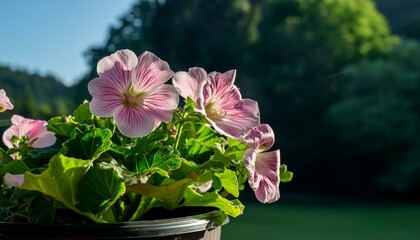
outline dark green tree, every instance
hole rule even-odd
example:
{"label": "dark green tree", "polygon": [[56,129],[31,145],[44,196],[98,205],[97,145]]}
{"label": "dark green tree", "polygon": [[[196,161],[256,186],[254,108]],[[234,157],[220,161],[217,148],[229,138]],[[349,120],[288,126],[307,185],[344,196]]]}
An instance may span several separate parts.
{"label": "dark green tree", "polygon": [[[348,149],[342,154],[343,160],[349,164],[343,165],[335,165],[341,175],[336,177],[342,180],[352,178],[352,185],[345,188],[359,188],[367,185],[373,189],[379,186],[387,190],[393,190],[400,193],[419,192],[420,182],[419,174],[420,170],[420,97],[418,93],[420,89],[420,71],[418,67],[420,56],[420,45],[413,41],[404,41],[396,46],[386,58],[372,61],[364,61],[358,64],[347,67],[345,76],[340,84],[340,100],[331,106],[328,119],[336,127],[341,145],[340,149]],[[351,168],[353,171],[348,171],[339,168]]]}
{"label": "dark green tree", "polygon": [[386,20],[376,9],[373,1],[359,0],[350,1],[344,0],[297,0],[291,1],[276,0],[270,1],[265,9],[260,29],[260,40],[256,46],[255,78],[260,78],[264,83],[265,102],[263,106],[273,103],[271,108],[261,110],[269,112],[262,115],[272,117],[267,121],[275,123],[275,129],[279,134],[278,141],[283,151],[282,157],[290,163],[290,167],[295,171],[296,177],[293,185],[311,189],[328,188],[327,181],[333,180],[331,174],[335,173],[334,163],[346,164],[340,159],[340,154],[344,149],[337,149],[335,141],[336,134],[329,124],[325,119],[326,112],[329,107],[337,98],[337,84],[343,75],[342,68],[348,64],[365,59],[372,59],[384,56],[398,39],[390,33]]}

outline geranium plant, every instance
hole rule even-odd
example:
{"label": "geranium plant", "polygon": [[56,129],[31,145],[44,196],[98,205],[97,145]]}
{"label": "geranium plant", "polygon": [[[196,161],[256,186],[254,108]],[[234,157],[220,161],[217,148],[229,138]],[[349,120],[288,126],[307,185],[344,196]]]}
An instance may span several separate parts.
{"label": "geranium plant", "polygon": [[[145,52],[138,57],[131,50],[120,50],[100,60],[97,66],[98,77],[89,82],[88,89],[92,99],[83,103],[69,116],[58,116],[46,121],[29,119],[15,114],[11,119],[12,125],[4,131],[3,141],[6,148],[0,151],[0,170],[2,191],[0,191],[0,220],[36,223],[91,221],[101,223],[108,223],[141,220],[150,209],[162,208],[169,210],[192,207],[210,207],[219,209],[226,214],[235,217],[243,213],[244,207],[237,198],[247,182],[254,192],[257,199],[264,203],[274,202],[280,198],[279,185],[281,181],[289,181],[293,175],[280,162],[279,150],[269,151],[274,143],[274,132],[268,124],[260,124],[259,108],[256,101],[242,98],[238,88],[234,85],[235,71],[207,73],[203,68],[192,68],[187,72],[174,73],[166,62],[149,52]],[[0,111],[12,109],[12,104],[4,91],[0,89]],[[179,104],[179,95],[185,100]],[[167,83],[172,78],[172,84]]]}

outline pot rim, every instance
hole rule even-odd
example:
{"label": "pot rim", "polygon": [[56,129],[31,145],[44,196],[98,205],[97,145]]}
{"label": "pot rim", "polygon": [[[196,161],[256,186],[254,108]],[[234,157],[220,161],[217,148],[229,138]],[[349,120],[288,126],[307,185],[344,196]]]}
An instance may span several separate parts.
{"label": "pot rim", "polygon": [[129,222],[113,223],[88,223],[48,224],[39,223],[39,224],[8,222],[0,222],[0,236],[26,236],[41,237],[45,236],[52,237],[57,236],[94,237],[99,233],[106,237],[102,239],[114,239],[120,237],[128,237],[132,236],[141,237],[156,237],[204,231],[219,227],[229,222],[227,215],[223,212],[219,210],[215,210],[210,212],[206,213],[189,216],[155,220],[145,220]]}

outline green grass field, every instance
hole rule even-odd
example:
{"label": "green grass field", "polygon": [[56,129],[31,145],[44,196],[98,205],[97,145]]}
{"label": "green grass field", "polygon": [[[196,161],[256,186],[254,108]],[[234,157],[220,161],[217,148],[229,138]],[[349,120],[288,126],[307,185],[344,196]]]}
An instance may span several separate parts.
{"label": "green grass field", "polygon": [[280,202],[274,205],[250,204],[246,205],[245,214],[236,218],[230,218],[230,222],[222,228],[222,240],[245,240],[249,239],[264,240],[270,239],[277,240],[330,240],[415,240],[420,239],[420,206],[404,205],[377,205],[371,204],[361,205],[343,204],[330,206],[317,204],[312,205],[308,204],[283,204]]}

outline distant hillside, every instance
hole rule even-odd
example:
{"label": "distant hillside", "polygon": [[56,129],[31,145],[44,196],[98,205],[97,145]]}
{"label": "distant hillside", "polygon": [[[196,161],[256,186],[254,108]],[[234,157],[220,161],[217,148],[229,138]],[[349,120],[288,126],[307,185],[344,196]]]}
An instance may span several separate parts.
{"label": "distant hillside", "polygon": [[64,85],[55,78],[51,76],[42,76],[38,74],[29,73],[23,70],[13,70],[8,67],[0,66],[0,89],[4,89],[14,105],[16,109],[2,113],[2,119],[13,114],[18,114],[27,117],[42,119],[46,119],[59,114],[69,114],[73,104],[70,97],[71,96],[70,89]]}

